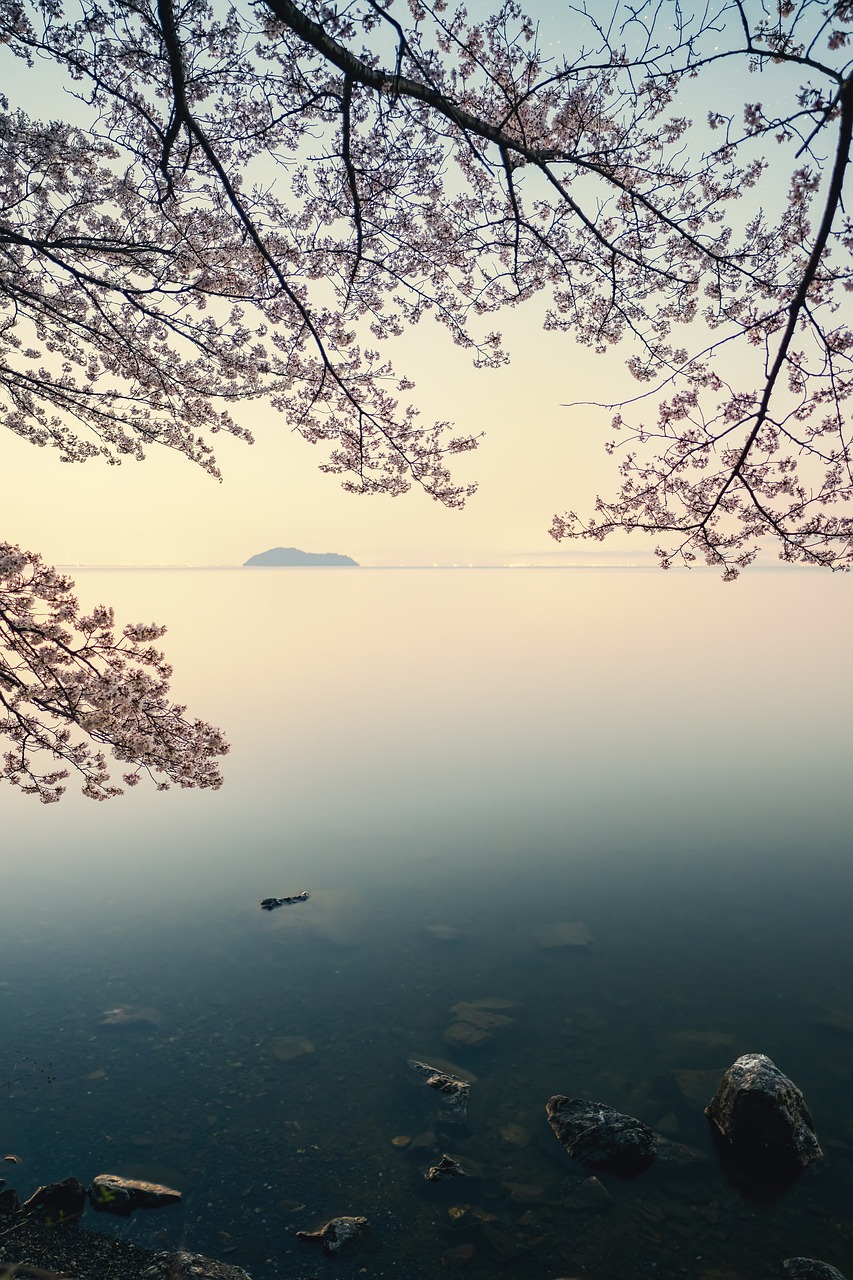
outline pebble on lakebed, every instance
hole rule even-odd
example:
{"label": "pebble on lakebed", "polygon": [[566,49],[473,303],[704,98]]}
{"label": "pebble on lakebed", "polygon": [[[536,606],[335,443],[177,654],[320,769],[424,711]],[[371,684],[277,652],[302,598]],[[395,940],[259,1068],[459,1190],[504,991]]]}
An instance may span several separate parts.
{"label": "pebble on lakebed", "polygon": [[303,1036],[295,1035],[275,1037],[271,1042],[272,1055],[279,1061],[288,1062],[308,1054],[314,1054],[315,1046],[311,1040]]}
{"label": "pebble on lakebed", "polygon": [[122,1005],[115,1008],[106,1010],[99,1019],[99,1025],[108,1026],[126,1026],[147,1024],[158,1027],[162,1020],[162,1016],[156,1008],[130,1005]]}

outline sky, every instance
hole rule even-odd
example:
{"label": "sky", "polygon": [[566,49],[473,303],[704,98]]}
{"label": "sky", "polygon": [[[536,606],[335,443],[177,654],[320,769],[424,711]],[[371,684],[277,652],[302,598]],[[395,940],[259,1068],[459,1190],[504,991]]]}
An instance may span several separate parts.
{"label": "sky", "polygon": [[39,552],[53,564],[237,564],[272,546],[296,546],[309,551],[338,551],[366,564],[498,563],[574,559],[586,549],[556,544],[547,532],[552,516],[568,507],[591,510],[598,485],[604,487],[615,468],[603,451],[611,414],[594,409],[565,407],[567,403],[600,395],[614,377],[614,361],[594,358],[563,335],[543,334],[536,316],[520,313],[506,316],[513,359],[508,367],[495,371],[472,369],[469,358],[448,340],[444,330],[426,320],[406,343],[399,367],[414,371],[418,401],[425,419],[452,418],[464,432],[484,433],[479,449],[456,460],[455,471],[462,482],[477,481],[479,490],[462,511],[448,510],[415,489],[398,499],[345,494],[338,478],[318,471],[326,455],[290,430],[286,421],[262,403],[242,409],[238,419],[256,435],[254,446],[219,436],[216,451],[224,477],[220,484],[181,456],[152,448],[145,463],[127,462],[113,468],[97,460],[79,465],[62,464],[50,449],[37,449],[6,432],[0,434],[0,471],[4,478],[4,537]]}
{"label": "sky", "polygon": [[[224,479],[219,484],[182,457],[153,449],[145,462],[111,467],[97,460],[81,465],[62,464],[51,450],[36,449],[7,433],[0,433],[0,473],[3,477],[4,519],[1,536],[60,564],[168,564],[233,565],[276,545],[344,553],[367,565],[408,564],[561,563],[600,557],[599,544],[555,543],[547,533],[553,515],[570,509],[591,514],[597,494],[614,495],[617,486],[616,463],[603,452],[612,413],[590,406],[568,407],[576,402],[617,399],[638,390],[624,370],[625,350],[598,357],[566,336],[542,331],[542,300],[491,319],[504,332],[512,363],[498,371],[474,370],[468,355],[452,345],[445,331],[428,319],[388,349],[399,370],[413,376],[424,421],[451,419],[463,434],[483,434],[478,451],[454,459],[454,476],[462,483],[478,482],[479,490],[463,511],[449,511],[416,490],[401,498],[351,496],[342,491],[338,478],[319,472],[325,454],[293,433],[285,420],[263,403],[241,408],[236,416],[257,438],[253,447],[220,436],[217,451]],[[33,113],[36,100],[59,115],[64,101],[59,85],[40,82],[41,73],[4,59],[4,88]],[[636,536],[605,544],[605,554],[618,559],[648,556],[653,544]],[[544,42],[559,50],[562,29],[549,2],[540,6],[555,35]]]}

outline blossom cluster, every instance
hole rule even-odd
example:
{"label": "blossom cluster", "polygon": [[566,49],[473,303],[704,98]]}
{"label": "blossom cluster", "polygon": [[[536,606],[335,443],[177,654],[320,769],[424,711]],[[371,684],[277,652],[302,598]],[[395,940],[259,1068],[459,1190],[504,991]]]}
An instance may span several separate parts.
{"label": "blossom cluster", "polygon": [[159,790],[177,787],[219,788],[222,781],[217,761],[229,748],[218,728],[185,716],[186,708],[169,700],[170,665],[152,643],[163,635],[164,628],[155,624],[129,625],[117,632],[112,609],[100,605],[88,615],[81,613],[71,580],[20,547],[0,542],[0,731],[11,745],[3,756],[0,777],[46,803],[60,799],[70,773],[79,776],[85,796],[100,801],[123,793],[111,777],[107,752],[124,768],[123,781],[131,787],[147,774]]}

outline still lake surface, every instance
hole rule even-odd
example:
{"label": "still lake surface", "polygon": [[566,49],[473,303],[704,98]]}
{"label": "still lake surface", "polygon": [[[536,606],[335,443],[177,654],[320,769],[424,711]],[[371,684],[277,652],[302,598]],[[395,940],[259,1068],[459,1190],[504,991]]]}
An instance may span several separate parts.
{"label": "still lake surface", "polygon": [[[47,1180],[109,1172],[164,1181],[185,1192],[182,1205],[121,1220],[87,1213],[85,1224],[146,1246],[196,1249],[243,1265],[256,1280],[297,1280],[342,1273],[428,1280],[464,1265],[468,1274],[611,1279],[665,1275],[747,1280],[779,1275],[782,1258],[816,1256],[853,1275],[853,842],[851,838],[851,578],[790,571],[752,572],[730,587],[709,573],[584,569],[78,571],[84,602],[112,602],[123,620],[166,621],[177,697],[226,729],[233,746],[219,794],[137,792],[100,806],[73,795],[46,809],[8,790],[0,796],[0,1146],[23,1160],[6,1175],[23,1196]],[[766,1052],[803,1090],[826,1155],[783,1194],[767,1195],[720,1165],[702,1110],[717,1074],[744,1051]],[[698,1152],[695,1167],[584,1186],[544,1120],[552,1093],[591,1098],[635,1115]],[[469,1136],[436,1135],[430,1094],[407,1078],[406,1059],[453,1064],[472,1075]],[[374,1226],[370,1247],[349,1260],[326,1258],[294,1235],[339,1214],[365,1214]],[[497,999],[508,1022],[477,1048],[447,1037],[455,1004]],[[447,1150],[479,1176],[431,1185],[422,1174]],[[582,922],[587,945],[554,945],[553,926]],[[259,899],[306,891],[310,900],[263,913]],[[143,1009],[140,1022],[103,1023],[105,1010]]]}

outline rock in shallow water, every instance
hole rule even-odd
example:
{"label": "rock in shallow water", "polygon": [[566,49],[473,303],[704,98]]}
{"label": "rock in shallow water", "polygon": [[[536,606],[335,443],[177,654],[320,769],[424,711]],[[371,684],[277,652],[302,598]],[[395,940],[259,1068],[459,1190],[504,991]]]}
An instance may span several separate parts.
{"label": "rock in shallow water", "polygon": [[725,1073],[716,1093],[706,1108],[706,1113],[737,1157],[747,1163],[780,1171],[805,1167],[823,1154],[816,1137],[813,1122],[801,1092],[775,1065],[767,1055],[753,1053],[741,1056]]}
{"label": "rock in shallow water", "polygon": [[655,1136],[651,1128],[635,1118],[622,1114],[603,1104],[555,1095],[546,1103],[546,1112],[553,1131],[572,1159],[582,1165],[628,1176],[639,1173],[652,1163],[656,1154]]}
{"label": "rock in shallow water", "polygon": [[456,1019],[445,1032],[444,1039],[447,1044],[472,1048],[488,1043],[499,1032],[512,1025],[514,1020],[501,1013],[495,1012],[496,1008],[513,1007],[511,1002],[492,998],[469,1002],[460,1002],[451,1007],[451,1012]]}
{"label": "rock in shallow water", "polygon": [[453,1124],[464,1124],[466,1120],[470,1082],[418,1060],[410,1059],[407,1063],[408,1068],[416,1082],[424,1084],[433,1092],[437,1106],[438,1119]]}
{"label": "rock in shallow water", "polygon": [[370,1233],[370,1225],[367,1217],[355,1216],[342,1216],[329,1221],[317,1232],[296,1231],[296,1237],[301,1240],[322,1243],[323,1252],[328,1256],[333,1256],[342,1250],[348,1250]]}
{"label": "rock in shallow water", "polygon": [[158,1010],[152,1007],[143,1007],[131,1005],[123,1005],[104,1011],[99,1020],[99,1025],[124,1027],[139,1025],[159,1026],[163,1018]]}
{"label": "rock in shallow water", "polygon": [[181,1192],[163,1185],[140,1180],[125,1179],[116,1174],[97,1175],[88,1191],[93,1208],[99,1212],[106,1212],[127,1216],[138,1208],[156,1208],[181,1201]]}
{"label": "rock in shallow water", "polygon": [[289,1062],[308,1054],[315,1053],[315,1044],[309,1039],[300,1035],[287,1035],[273,1038],[271,1042],[271,1049],[274,1057],[279,1061]]}
{"label": "rock in shallow water", "polygon": [[434,1182],[439,1182],[451,1177],[468,1176],[457,1160],[448,1154],[443,1154],[438,1164],[429,1168],[424,1175],[427,1181]]}

